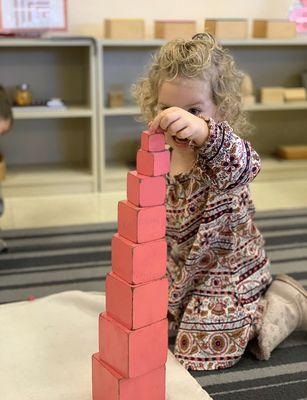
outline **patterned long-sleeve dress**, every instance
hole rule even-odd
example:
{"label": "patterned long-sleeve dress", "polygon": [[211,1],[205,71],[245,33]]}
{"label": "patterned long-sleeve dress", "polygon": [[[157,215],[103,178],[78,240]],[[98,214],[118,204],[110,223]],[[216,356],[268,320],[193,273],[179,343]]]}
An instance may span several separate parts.
{"label": "patterned long-sleeve dress", "polygon": [[234,365],[241,357],[249,341],[255,334],[256,327],[262,312],[260,301],[262,295],[271,282],[270,265],[264,249],[264,241],[253,221],[254,209],[248,185],[260,171],[260,158],[249,143],[237,136],[226,122],[216,123],[211,119],[209,123],[210,133],[209,138],[203,146],[197,150],[196,162],[190,172],[177,175],[173,177],[167,175],[168,188],[167,199],[167,225],[169,297],[169,317],[172,328],[178,329],[175,346],[175,356],[187,368],[198,370],[225,368]]}

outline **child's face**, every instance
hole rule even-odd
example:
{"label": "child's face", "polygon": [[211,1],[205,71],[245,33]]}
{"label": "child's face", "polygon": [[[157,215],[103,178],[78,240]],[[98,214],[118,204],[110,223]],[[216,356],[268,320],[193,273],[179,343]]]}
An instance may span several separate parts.
{"label": "child's face", "polygon": [[0,135],[2,135],[6,133],[10,130],[11,126],[12,123],[10,119],[0,119]]}
{"label": "child's face", "polygon": [[[171,81],[166,81],[162,84],[158,93],[158,112],[170,107],[179,107],[195,115],[201,114],[206,117],[217,118],[217,106],[213,103],[211,91],[209,83],[201,79],[183,78],[179,77]],[[167,142],[172,148],[174,144],[171,136],[166,138]]]}

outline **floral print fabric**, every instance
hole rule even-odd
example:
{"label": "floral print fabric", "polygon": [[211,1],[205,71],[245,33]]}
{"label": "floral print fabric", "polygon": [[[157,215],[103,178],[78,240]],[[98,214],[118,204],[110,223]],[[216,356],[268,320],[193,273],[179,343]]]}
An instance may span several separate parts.
{"label": "floral print fabric", "polygon": [[269,263],[264,250],[264,240],[253,222],[254,208],[250,195],[248,183],[252,181],[260,170],[260,160],[250,143],[236,136],[226,122],[216,123],[209,119],[210,137],[201,148],[196,149],[197,155],[196,161],[191,171],[171,177],[167,175],[168,188],[167,199],[167,223],[168,263],[167,270],[169,282],[169,314],[170,328],[178,330],[175,346],[175,356],[187,368],[198,370],[224,368],[232,366],[240,359],[250,339],[254,336],[257,324],[261,318],[262,310],[259,301],[262,295],[271,282]]}

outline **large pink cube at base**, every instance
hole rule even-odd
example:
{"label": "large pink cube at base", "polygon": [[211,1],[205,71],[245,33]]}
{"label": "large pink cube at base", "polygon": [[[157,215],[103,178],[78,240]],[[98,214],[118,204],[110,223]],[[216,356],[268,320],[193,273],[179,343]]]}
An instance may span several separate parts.
{"label": "large pink cube at base", "polygon": [[166,210],[164,205],[148,207],[138,207],[127,201],[123,200],[118,203],[118,233],[127,239],[137,243],[141,243],[155,240],[163,238],[165,236],[166,228]]}
{"label": "large pink cube at base", "polygon": [[138,171],[130,171],[127,175],[127,200],[135,205],[139,207],[145,207],[150,206],[161,205],[165,203],[166,195],[166,182],[164,176],[151,177],[136,173]]}
{"label": "large pink cube at base", "polygon": [[168,324],[167,319],[160,321],[148,326],[132,331],[126,328],[111,318],[106,313],[102,313],[99,319],[99,358],[115,370],[124,377],[134,377],[145,374],[164,365],[167,359],[168,339]]}
{"label": "large pink cube at base", "polygon": [[143,399],[150,400],[165,400],[165,365],[144,375],[133,378],[124,378],[110,367],[99,359],[99,354],[97,353],[92,356],[92,400],[139,400]]}
{"label": "large pink cube at base", "polygon": [[146,151],[153,152],[161,151],[165,150],[165,136],[163,132],[153,133],[149,131],[143,131],[141,135],[141,149]]}
{"label": "large pink cube at base", "polygon": [[166,274],[167,250],[167,244],[165,239],[161,239],[138,244],[127,239],[115,233],[112,238],[112,250],[111,254],[112,260],[112,271],[124,280],[132,284],[138,284],[147,282],[161,278]]}
{"label": "large pink cube at base", "polygon": [[167,317],[168,297],[168,282],[167,278],[163,278],[143,284],[136,285],[132,285],[121,279],[113,273],[108,273],[106,280],[106,309],[107,315],[131,330],[135,330],[150,325]]}
{"label": "large pink cube at base", "polygon": [[168,173],[170,169],[170,151],[166,150],[158,152],[150,152],[142,150],[138,150],[136,163],[137,167],[136,169],[138,173],[148,176],[157,176],[164,175]]}

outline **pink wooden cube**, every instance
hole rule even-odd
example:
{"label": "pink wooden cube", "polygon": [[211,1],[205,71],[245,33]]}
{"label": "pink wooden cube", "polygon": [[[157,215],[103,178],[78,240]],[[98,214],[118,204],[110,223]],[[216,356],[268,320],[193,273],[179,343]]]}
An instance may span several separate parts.
{"label": "pink wooden cube", "polygon": [[151,177],[139,174],[135,171],[129,171],[127,177],[127,198],[130,202],[139,207],[145,207],[150,206],[161,205],[165,203],[166,193],[166,184],[164,176]]}
{"label": "pink wooden cube", "polygon": [[163,238],[165,236],[166,226],[166,210],[164,205],[158,206],[140,208],[125,200],[118,203],[118,233],[127,239],[137,243],[141,243],[155,240]]}
{"label": "pink wooden cube", "polygon": [[106,313],[102,313],[99,319],[99,358],[106,363],[124,377],[134,377],[145,374],[166,364],[168,344],[168,324],[167,319],[160,321],[148,326],[132,331],[128,329],[111,318]]}
{"label": "pink wooden cube", "polygon": [[168,282],[167,278],[163,278],[143,284],[135,285],[131,285],[117,276],[113,273],[108,273],[106,280],[106,311],[108,315],[129,329],[134,330],[150,325],[167,317],[168,299]]}
{"label": "pink wooden cube", "polygon": [[165,367],[163,366],[148,373],[134,378],[125,378],[123,377],[109,366],[99,359],[99,353],[97,353],[92,356],[92,400],[135,400],[139,399],[154,400],[165,400]]}
{"label": "pink wooden cube", "polygon": [[156,152],[165,150],[165,136],[163,132],[155,133],[153,133],[149,131],[143,131],[141,135],[141,149],[147,151],[152,152]]}
{"label": "pink wooden cube", "polygon": [[166,272],[167,250],[166,239],[161,239],[147,242],[141,244],[137,244],[115,233],[112,238],[112,271],[129,283],[134,284],[138,284],[143,283],[163,277]]}
{"label": "pink wooden cube", "polygon": [[170,166],[170,151],[166,150],[158,152],[150,152],[142,150],[138,150],[137,155],[137,172],[144,175],[151,176],[158,176],[163,175],[169,172]]}

